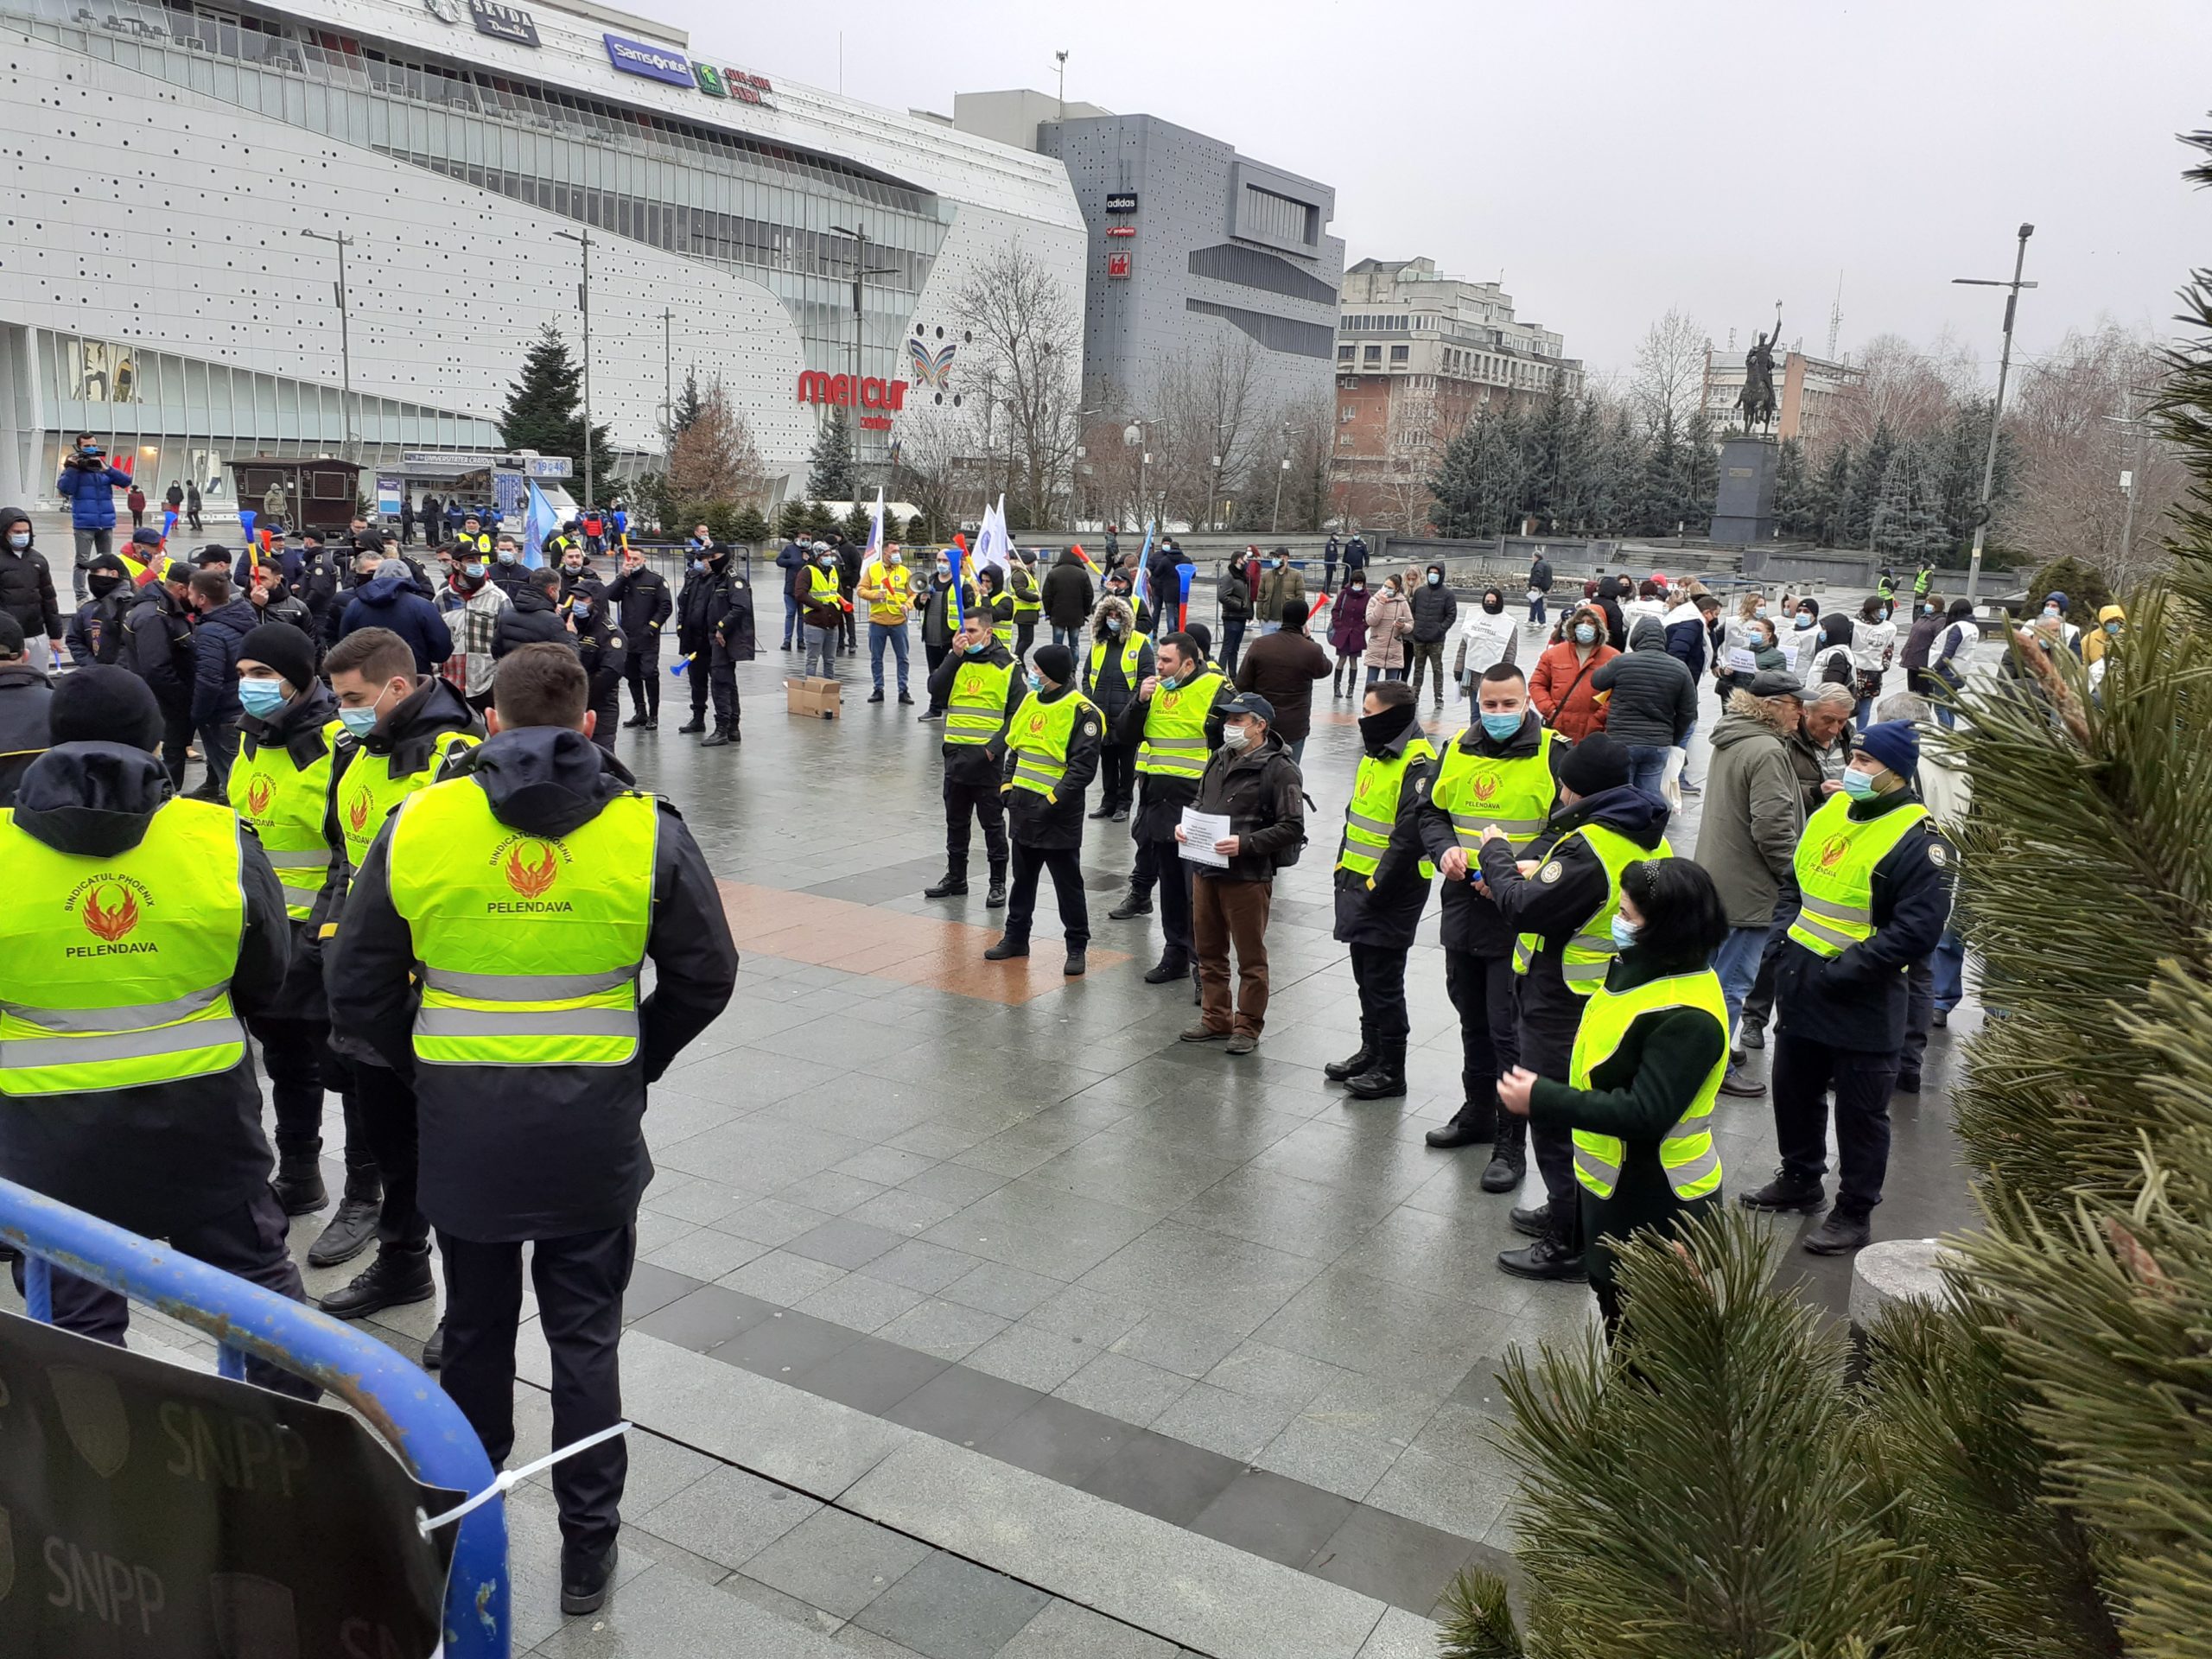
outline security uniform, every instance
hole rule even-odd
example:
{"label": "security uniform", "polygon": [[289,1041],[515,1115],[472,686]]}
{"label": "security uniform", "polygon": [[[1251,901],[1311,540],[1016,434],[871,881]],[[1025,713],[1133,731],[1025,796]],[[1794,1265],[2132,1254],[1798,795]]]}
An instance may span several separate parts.
{"label": "security uniform", "polygon": [[904,563],[878,562],[864,571],[856,594],[869,605],[869,652],[873,688],[870,702],[881,702],[884,694],[883,657],[886,643],[892,646],[896,664],[898,696],[902,703],[912,702],[908,688],[909,650],[906,620],[912,604],[912,573]]}
{"label": "security uniform", "polygon": [[1009,714],[1002,778],[1012,847],[1012,884],[1002,944],[1027,945],[1040,871],[1050,868],[1073,971],[1078,971],[1089,936],[1087,902],[1077,856],[1082,841],[1084,793],[1096,770],[1103,723],[1095,705],[1069,685],[1031,696]]}
{"label": "security uniform", "polygon": [[626,639],[609,615],[610,605],[601,597],[587,593],[577,595],[584,608],[572,604],[570,611],[576,648],[588,678],[588,706],[596,715],[593,741],[612,753],[620,715],[621,688],[628,654]]}
{"label": "security uniform", "polygon": [[622,674],[631,694],[632,717],[626,725],[656,728],[660,693],[658,666],[662,633],[673,612],[673,600],[666,578],[649,565],[641,565],[633,572],[625,568],[606,586],[606,602],[617,609],[617,620],[626,646]]}
{"label": "security uniform", "polygon": [[1099,706],[1107,726],[1107,738],[1102,747],[1100,804],[1090,816],[1101,818],[1126,816],[1135,802],[1136,745],[1122,741],[1119,716],[1135,699],[1138,686],[1154,671],[1155,665],[1149,636],[1134,631],[1130,614],[1124,605],[1119,620],[1128,637],[1115,645],[1116,637],[1103,626],[1103,619],[1094,621],[1094,639],[1084,659],[1081,690]]}
{"label": "security uniform", "polygon": [[1135,748],[1140,802],[1131,824],[1136,849],[1128,896],[1109,916],[1115,919],[1149,913],[1154,887],[1159,885],[1163,948],[1161,960],[1147,976],[1148,982],[1161,983],[1183,978],[1193,970],[1195,951],[1191,918],[1191,872],[1173,836],[1184,809],[1195,802],[1209,757],[1222,743],[1219,705],[1236,695],[1232,685],[1211,664],[1201,664],[1192,677],[1175,686],[1156,685],[1151,697],[1134,699],[1122,713],[1116,740]]}
{"label": "security uniform", "polygon": [[932,705],[945,707],[942,743],[947,863],[944,880],[924,892],[926,897],[958,896],[966,893],[971,817],[981,823],[985,843],[992,905],[1002,904],[1009,857],[1001,784],[1007,725],[1026,698],[1027,685],[1005,648],[994,640],[982,653],[948,655],[931,673],[928,689]]}
{"label": "security uniform", "polygon": [[1331,1079],[1347,1082],[1357,1098],[1378,1098],[1405,1093],[1404,1065],[1409,1024],[1405,994],[1405,964],[1436,872],[1420,844],[1417,815],[1429,798],[1436,766],[1436,750],[1421,732],[1410,704],[1383,714],[1402,714],[1403,725],[1390,736],[1367,744],[1357,767],[1335,868],[1335,938],[1348,946],[1360,1007],[1360,1046],[1353,1057],[1325,1068]]}
{"label": "security uniform", "polygon": [[1017,559],[1011,564],[1010,589],[1015,632],[1014,652],[1017,661],[1024,661],[1033,642],[1037,624],[1042,610],[1041,595],[1031,565]]}

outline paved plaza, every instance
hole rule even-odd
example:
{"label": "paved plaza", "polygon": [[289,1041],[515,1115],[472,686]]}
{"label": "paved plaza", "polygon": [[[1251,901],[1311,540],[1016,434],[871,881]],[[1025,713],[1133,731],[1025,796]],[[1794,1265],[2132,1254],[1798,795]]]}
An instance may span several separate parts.
{"label": "paved plaza", "polygon": [[[620,756],[680,807],[723,885],[743,963],[730,1007],[652,1092],[645,1126],[658,1173],[645,1198],[623,1357],[632,1444],[619,1589],[600,1615],[563,1622],[555,1608],[557,1540],[550,1492],[526,1489],[511,1503],[518,1650],[551,1656],[922,1654],[934,1659],[1133,1659],[1186,1652],[1236,1659],[1380,1659],[1433,1653],[1433,1607],[1452,1573],[1471,1560],[1510,1571],[1514,1476],[1500,1449],[1499,1361],[1513,1345],[1585,1341],[1595,1321],[1586,1287],[1529,1284],[1496,1271],[1514,1198],[1479,1192],[1483,1152],[1433,1153],[1421,1138],[1459,1105],[1459,1052],[1431,912],[1408,973],[1414,1025],[1406,1101],[1351,1103],[1319,1068],[1357,1045],[1352,980],[1331,933],[1331,860],[1357,750],[1354,702],[1322,703],[1306,757],[1313,843],[1279,882],[1269,942],[1274,995],[1259,1052],[1243,1058],[1176,1040],[1193,1016],[1189,988],[1141,982],[1159,947],[1156,920],[1107,921],[1132,858],[1125,825],[1092,823],[1083,855],[1094,925],[1089,976],[1065,982],[1047,899],[1028,963],[989,963],[980,844],[966,900],[919,897],[943,868],[937,728],[893,702],[868,706],[864,655],[835,722],[787,715],[772,620],[763,659],[742,670],[743,746],[709,752],[675,733],[685,688],[673,681],[658,734],[623,733]],[[1930,1040],[1925,1095],[1897,1097],[1890,1198],[1874,1217],[1878,1237],[1923,1236],[1968,1219],[1944,1090],[1980,1014],[1970,1004]],[[1734,1190],[1764,1180],[1775,1163],[1767,1103],[1721,1099],[1715,1131]],[[546,1357],[525,1326],[520,1460],[547,1449]],[[1840,1317],[1851,1264],[1789,1251],[1783,1281]],[[394,1342],[417,1347],[435,1316],[428,1304],[384,1315]],[[340,1176],[334,1098],[327,1146],[334,1192]],[[310,1292],[331,1289],[359,1264],[308,1275]],[[1695,800],[1673,844],[1694,847]],[[205,1354],[156,1322],[149,1337]]]}

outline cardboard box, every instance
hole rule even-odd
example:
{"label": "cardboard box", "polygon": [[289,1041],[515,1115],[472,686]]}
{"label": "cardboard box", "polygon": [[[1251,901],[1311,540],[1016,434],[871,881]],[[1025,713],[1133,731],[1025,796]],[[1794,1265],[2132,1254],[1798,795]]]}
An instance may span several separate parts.
{"label": "cardboard box", "polygon": [[842,685],[839,680],[820,677],[798,677],[786,680],[787,713],[829,720],[836,717],[842,711]]}

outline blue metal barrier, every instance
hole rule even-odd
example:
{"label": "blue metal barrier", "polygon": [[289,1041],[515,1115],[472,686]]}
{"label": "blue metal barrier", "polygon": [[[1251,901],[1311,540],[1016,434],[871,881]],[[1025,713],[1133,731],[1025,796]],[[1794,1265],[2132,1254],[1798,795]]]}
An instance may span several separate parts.
{"label": "blue metal barrier", "polygon": [[[33,1318],[51,1323],[49,1263],[199,1329],[221,1345],[223,1375],[238,1377],[248,1354],[314,1382],[351,1405],[392,1449],[412,1475],[428,1484],[474,1495],[493,1484],[493,1471],[474,1429],[433,1381],[402,1355],[355,1327],[4,1179],[0,1179],[0,1240],[24,1252],[26,1305]],[[459,1521],[448,1586],[443,1636],[444,1659],[509,1659],[511,1630],[505,1499],[495,1497]]]}

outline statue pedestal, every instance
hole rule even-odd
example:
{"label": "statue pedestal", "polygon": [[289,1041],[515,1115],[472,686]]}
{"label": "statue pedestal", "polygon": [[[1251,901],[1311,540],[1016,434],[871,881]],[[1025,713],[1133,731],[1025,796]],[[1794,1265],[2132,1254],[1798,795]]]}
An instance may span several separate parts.
{"label": "statue pedestal", "polygon": [[1778,440],[1764,435],[1734,435],[1722,441],[1719,483],[1709,538],[1716,543],[1740,547],[1771,541],[1774,530],[1774,497],[1779,452]]}

